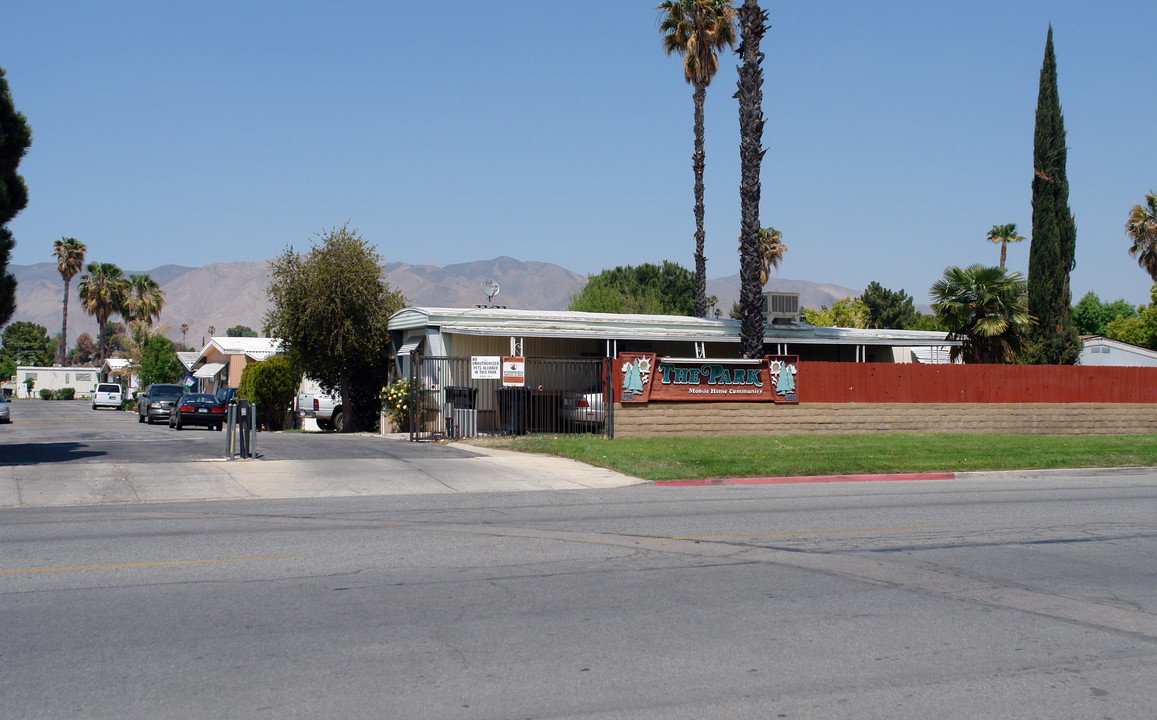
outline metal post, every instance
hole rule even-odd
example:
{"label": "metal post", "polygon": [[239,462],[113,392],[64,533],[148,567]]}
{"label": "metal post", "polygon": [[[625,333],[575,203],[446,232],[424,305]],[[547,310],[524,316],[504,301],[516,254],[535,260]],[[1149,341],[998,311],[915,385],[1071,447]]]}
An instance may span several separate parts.
{"label": "metal post", "polygon": [[231,461],[234,457],[234,452],[235,446],[234,439],[234,435],[237,422],[237,404],[230,403],[227,407],[227,421],[226,444],[226,459]]}

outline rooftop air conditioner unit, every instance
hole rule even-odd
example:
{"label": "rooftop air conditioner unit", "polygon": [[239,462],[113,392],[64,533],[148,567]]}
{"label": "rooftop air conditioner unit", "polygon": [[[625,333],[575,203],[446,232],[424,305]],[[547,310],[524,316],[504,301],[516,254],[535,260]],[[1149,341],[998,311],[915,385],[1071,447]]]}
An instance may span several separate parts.
{"label": "rooftop air conditioner unit", "polygon": [[800,317],[798,293],[778,292],[765,292],[763,296],[763,310],[765,323],[770,324],[777,323],[781,324],[797,322]]}

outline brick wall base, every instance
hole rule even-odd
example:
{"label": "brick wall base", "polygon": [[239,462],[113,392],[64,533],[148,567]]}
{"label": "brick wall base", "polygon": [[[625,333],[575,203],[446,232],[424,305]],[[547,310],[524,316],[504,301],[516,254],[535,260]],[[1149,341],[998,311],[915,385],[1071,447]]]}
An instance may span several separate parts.
{"label": "brick wall base", "polygon": [[795,405],[777,405],[770,403],[697,403],[616,404],[614,410],[614,434],[616,438],[682,436],[865,433],[874,432],[983,433],[1061,435],[1157,434],[1157,404],[1037,403],[810,403]]}

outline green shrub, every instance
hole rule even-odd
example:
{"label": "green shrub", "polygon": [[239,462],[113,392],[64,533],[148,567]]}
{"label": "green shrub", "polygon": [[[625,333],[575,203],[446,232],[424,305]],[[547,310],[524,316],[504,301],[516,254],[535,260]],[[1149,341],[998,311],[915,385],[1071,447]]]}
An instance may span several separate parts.
{"label": "green shrub", "polygon": [[53,390],[49,389],[42,389],[39,391],[39,395],[42,400],[55,400],[56,394]]}
{"label": "green shrub", "polygon": [[244,369],[238,386],[237,395],[257,405],[257,420],[260,425],[271,430],[283,430],[285,420],[293,401],[299,378],[287,360],[279,356],[273,356],[265,360],[249,364]]}
{"label": "green shrub", "polygon": [[75,388],[69,387],[60,389],[56,393],[56,399],[61,400],[75,400]]}

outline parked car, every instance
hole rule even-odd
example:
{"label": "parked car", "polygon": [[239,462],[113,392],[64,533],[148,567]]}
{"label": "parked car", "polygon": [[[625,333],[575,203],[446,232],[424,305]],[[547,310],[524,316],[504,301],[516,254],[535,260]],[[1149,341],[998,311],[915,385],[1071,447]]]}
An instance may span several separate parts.
{"label": "parked car", "polygon": [[92,408],[94,411],[101,407],[110,407],[114,409],[120,409],[123,402],[123,392],[120,384],[110,383],[98,383],[94,392],[92,402]]}
{"label": "parked car", "polygon": [[2,394],[0,394],[0,423],[11,423],[10,405]]}
{"label": "parked car", "polygon": [[204,426],[212,430],[221,430],[226,420],[226,404],[212,394],[204,393],[191,393],[181,396],[173,406],[169,416],[169,427],[179,431],[186,426],[197,425]]}
{"label": "parked car", "polygon": [[226,405],[232,402],[235,402],[237,389],[236,387],[223,387],[216,390],[215,397]]}
{"label": "parked car", "polygon": [[559,418],[560,424],[564,430],[577,426],[590,427],[602,426],[605,422],[605,402],[603,393],[596,388],[590,388],[585,391],[567,392],[563,394],[559,408]]}
{"label": "parked car", "polygon": [[183,385],[154,383],[138,395],[137,402],[138,422],[151,424],[156,420],[168,420],[173,406],[185,392]]}

